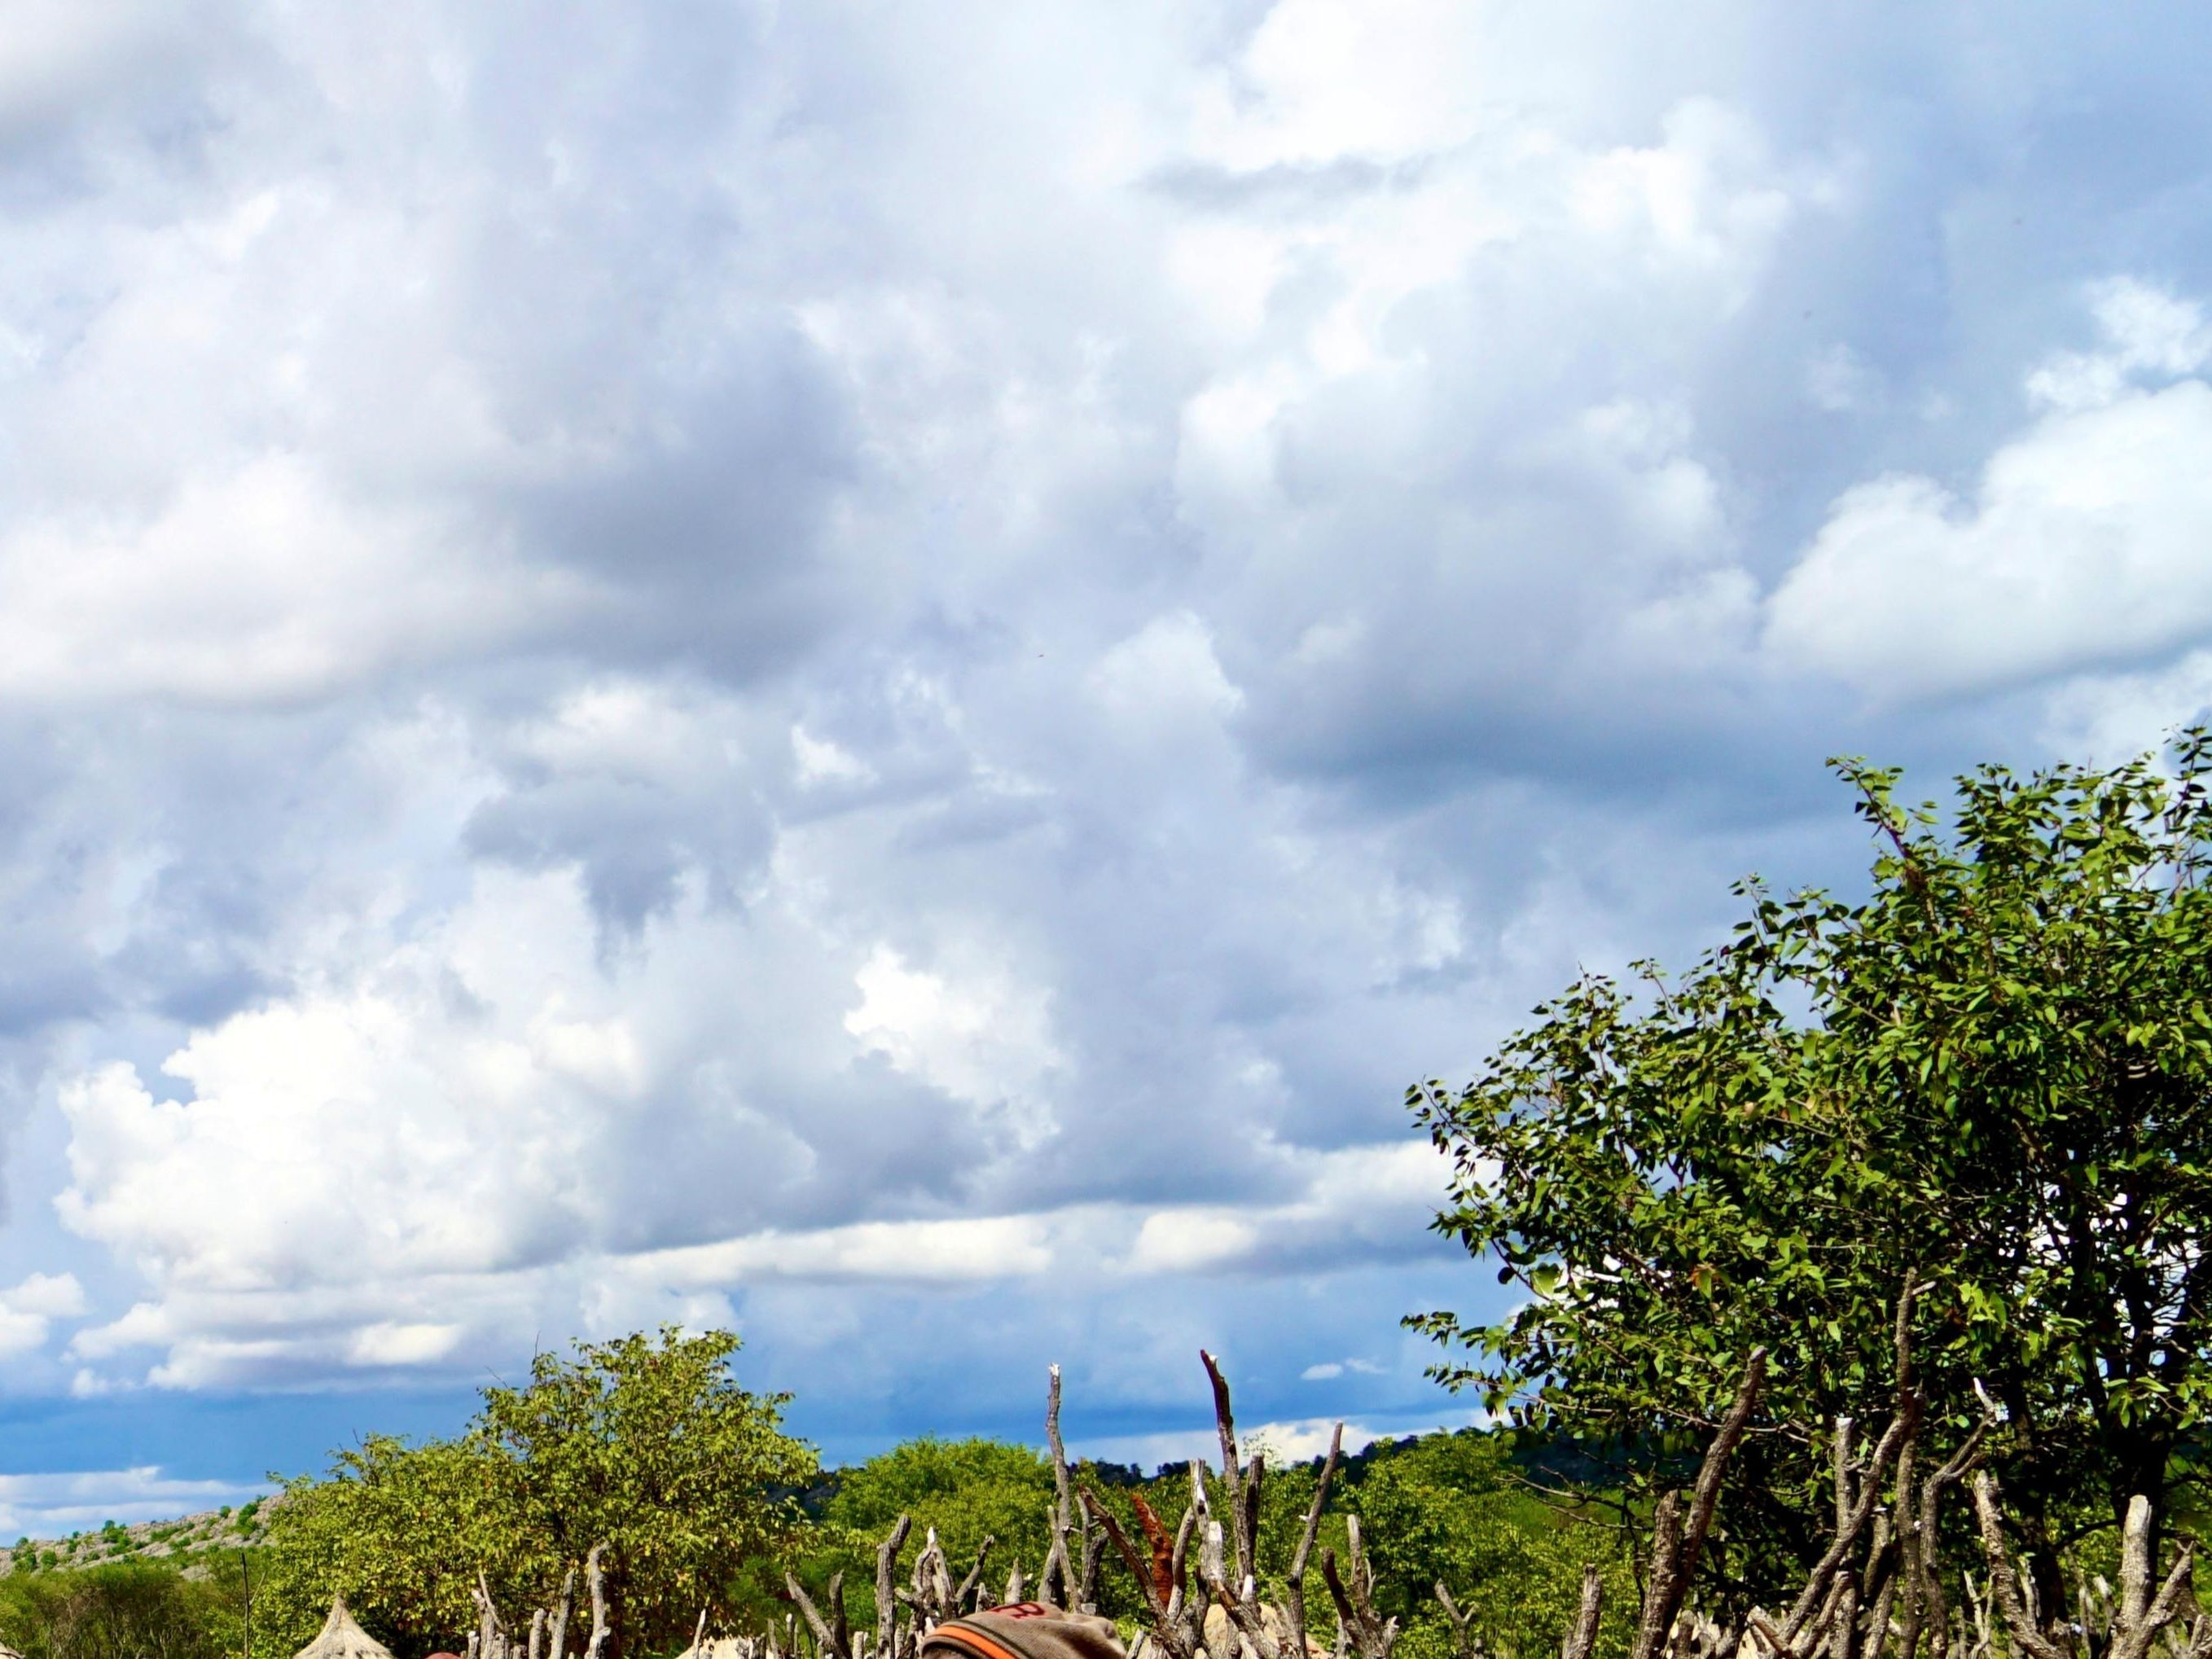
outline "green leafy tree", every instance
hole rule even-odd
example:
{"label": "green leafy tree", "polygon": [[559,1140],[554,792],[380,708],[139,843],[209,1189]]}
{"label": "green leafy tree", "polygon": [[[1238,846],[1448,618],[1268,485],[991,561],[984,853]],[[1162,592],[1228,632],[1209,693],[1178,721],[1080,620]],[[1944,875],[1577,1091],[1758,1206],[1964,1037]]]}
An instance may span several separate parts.
{"label": "green leafy tree", "polygon": [[1348,1487],[1346,1507],[1358,1516],[1376,1577],[1377,1610],[1402,1621],[1404,1659],[1437,1659],[1454,1651],[1452,1632],[1432,1590],[1440,1582],[1449,1589],[1489,1650],[1509,1659],[1540,1659],[1557,1652],[1578,1610],[1583,1564],[1597,1565],[1607,1579],[1607,1611],[1597,1653],[1607,1657],[1626,1653],[1636,1603],[1635,1586],[1619,1529],[1601,1517],[1564,1513],[1537,1495],[1513,1468],[1503,1436],[1468,1430],[1426,1436],[1382,1451]]}
{"label": "green leafy tree", "polygon": [[169,1566],[133,1562],[95,1566],[83,1571],[18,1572],[0,1578],[0,1640],[30,1659],[222,1659],[239,1651],[237,1616],[219,1585],[191,1580]]}
{"label": "green leafy tree", "polygon": [[688,1636],[701,1609],[717,1610],[739,1564],[787,1554],[800,1522],[795,1493],[817,1473],[814,1451],[781,1431],[785,1395],[757,1395],[738,1386],[728,1368],[738,1340],[726,1331],[691,1335],[670,1328],[577,1346],[574,1356],[538,1355],[526,1385],[486,1389],[480,1413],[459,1438],[415,1446],[381,1436],[337,1455],[328,1478],[291,1481],[269,1528],[274,1566],[265,1601],[289,1633],[310,1632],[334,1590],[343,1590],[364,1623],[405,1655],[449,1643],[475,1621],[469,1593],[481,1571],[508,1613],[554,1601],[565,1574],[603,1539],[617,1643],[623,1652],[650,1653]]}
{"label": "green leafy tree", "polygon": [[822,1519],[831,1529],[834,1561],[872,1607],[874,1548],[902,1513],[915,1517],[917,1528],[934,1528],[957,1575],[966,1571],[986,1538],[994,1540],[985,1579],[995,1590],[1017,1560],[1035,1583],[1049,1546],[1054,1487],[1050,1463],[1033,1448],[979,1438],[950,1441],[926,1437],[910,1441],[839,1474],[836,1491],[823,1508]]}
{"label": "green leafy tree", "polygon": [[328,1475],[293,1480],[270,1526],[270,1568],[261,1595],[260,1620],[289,1651],[313,1634],[335,1593],[343,1593],[356,1616],[404,1656],[446,1646],[477,1622],[470,1595],[480,1570],[507,1607],[538,1591],[543,1542],[516,1521],[524,1500],[520,1473],[473,1437],[416,1445],[386,1435],[371,1435],[356,1448],[335,1454]]}
{"label": "green leafy tree", "polygon": [[1887,1330],[1904,1286],[1918,1284],[1915,1354],[1932,1438],[1964,1432],[1981,1378],[2004,1413],[1997,1453],[2047,1606],[2059,1606],[2061,1554],[2142,1491],[2175,1508],[2203,1472],[2212,1291],[2212,831],[2206,734],[2186,733],[2166,774],[2145,759],[2108,771],[2065,766],[2025,779],[1993,767],[1961,779],[1950,815],[1899,804],[1896,772],[1838,762],[1880,849],[1863,902],[1741,884],[1748,911],[1731,938],[1677,981],[1645,966],[1638,988],[1590,975],[1543,1007],[1464,1091],[1417,1085],[1409,1102],[1454,1165],[1453,1204],[1437,1221],[1526,1297],[1499,1323],[1472,1326],[1443,1311],[1412,1320],[1448,1346],[1443,1379],[1477,1389],[1538,1435],[1619,1456],[1633,1486],[1662,1484],[1721,1411],[1754,1343],[1774,1349],[1763,1419],[1734,1463],[1711,1575],[1737,1598],[1772,1594],[1815,1553],[1824,1534],[1823,1445],[1832,1417],[1886,1418],[1897,1395]]}

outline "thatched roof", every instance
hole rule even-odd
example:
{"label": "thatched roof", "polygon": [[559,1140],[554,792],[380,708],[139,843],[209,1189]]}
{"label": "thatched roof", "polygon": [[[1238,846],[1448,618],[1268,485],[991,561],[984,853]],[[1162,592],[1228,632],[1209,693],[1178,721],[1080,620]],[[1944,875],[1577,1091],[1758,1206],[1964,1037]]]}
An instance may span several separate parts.
{"label": "thatched roof", "polygon": [[350,1615],[341,1595],[335,1596],[328,1619],[317,1638],[296,1655],[295,1659],[394,1659],[391,1652],[362,1630]]}

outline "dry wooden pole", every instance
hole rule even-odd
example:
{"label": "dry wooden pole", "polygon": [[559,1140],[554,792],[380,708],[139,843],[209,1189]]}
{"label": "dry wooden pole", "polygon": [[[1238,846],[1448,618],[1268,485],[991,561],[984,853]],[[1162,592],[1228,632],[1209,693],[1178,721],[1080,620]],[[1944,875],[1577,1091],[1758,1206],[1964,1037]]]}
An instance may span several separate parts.
{"label": "dry wooden pole", "polygon": [[1398,1634],[1398,1620],[1379,1618],[1373,1604],[1373,1569],[1364,1550],[1358,1516],[1346,1517],[1347,1546],[1345,1572],[1340,1573],[1334,1551],[1324,1548],[1322,1554],[1322,1577],[1338,1611],[1340,1646],[1346,1636],[1361,1659],[1389,1659]]}
{"label": "dry wooden pole", "polygon": [[[1175,1615],[1179,1610],[1181,1585],[1175,1586],[1172,1594],[1162,1591],[1153,1561],[1143,1555],[1093,1488],[1086,1486],[1078,1488],[1080,1499],[1094,1522],[1100,1526],[1139,1586],[1151,1618],[1152,1642],[1172,1659],[1195,1659],[1195,1649]],[[1183,1530],[1187,1534],[1191,1518],[1186,1515]]]}
{"label": "dry wooden pole", "polygon": [[2110,1632],[2106,1659],[2145,1659],[2153,1641],[2178,1614],[2181,1597],[2191,1583],[2194,1549],[2185,1543],[2178,1552],[2172,1567],[2154,1595],[2150,1588],[2154,1572],[2152,1547],[2154,1511],[2149,1498],[2139,1493],[2131,1499],[2124,1523],[2120,1592]]}
{"label": "dry wooden pole", "polygon": [[565,1575],[560,1599],[555,1609],[549,1629],[549,1659],[564,1659],[566,1634],[573,1609],[577,1576],[577,1569],[571,1565]]}
{"label": "dry wooden pole", "polygon": [[1432,1587],[1435,1598],[1444,1613],[1453,1632],[1454,1648],[1458,1659],[1480,1659],[1481,1646],[1480,1639],[1472,1631],[1472,1611],[1462,1609],[1451,1595],[1446,1584],[1441,1579]]}
{"label": "dry wooden pole", "polygon": [[1181,1612],[1187,1599],[1189,1547],[1194,1538],[1213,1522],[1205,1484],[1203,1466],[1193,1459],[1190,1468],[1194,1489],[1194,1501],[1188,1506],[1175,1534],[1168,1553],[1169,1579],[1168,1602],[1172,1612]]}
{"label": "dry wooden pole", "polygon": [[[1910,1539],[1905,1540],[1910,1588],[1900,1620],[1897,1659],[1915,1659],[1921,1631],[1930,1632],[1931,1659],[1948,1659],[1953,1641],[1950,1614],[1937,1559],[1941,1504],[1946,1492],[1980,1466],[1988,1437],[1996,1420],[1994,1410],[1985,1403],[1984,1416],[1953,1456],[1928,1476],[1919,1487]],[[1963,1626],[1956,1645],[1965,1646]]]}
{"label": "dry wooden pole", "polygon": [[1333,1429],[1329,1447],[1318,1477],[1286,1580],[1285,1599],[1293,1659],[1307,1659],[1308,1621],[1305,1592],[1305,1577],[1320,1521],[1340,1460],[1345,1425],[1339,1421]]}
{"label": "dry wooden pole", "polygon": [[1645,1592],[1630,1659],[1659,1659],[1695,1571],[1711,1524],[1725,1468],[1744,1432],[1764,1383],[1767,1354],[1761,1346],[1749,1355],[1738,1393],[1701,1465],[1686,1524],[1682,1516],[1680,1492],[1666,1493],[1655,1510],[1653,1540]]}
{"label": "dry wooden pole", "polygon": [[1090,1522],[1086,1516],[1083,1524],[1085,1544],[1079,1591],[1078,1610],[1087,1614],[1096,1614],[1098,1609],[1100,1576],[1106,1541],[1103,1529]]}
{"label": "dry wooden pole", "polygon": [[471,1595],[478,1612],[478,1652],[485,1659],[505,1659],[505,1634],[497,1617],[484,1571],[480,1567]]}
{"label": "dry wooden pole", "polygon": [[898,1659],[896,1603],[893,1578],[896,1558],[912,1528],[911,1516],[901,1514],[890,1531],[878,1548],[876,1565],[877,1659]]}
{"label": "dry wooden pole", "polygon": [[957,1587],[955,1596],[955,1612],[963,1614],[974,1609],[970,1597],[979,1597],[988,1556],[996,1541],[994,1536],[987,1534],[979,1547],[974,1563]]}
{"label": "dry wooden pole", "polygon": [[1809,1650],[1836,1612],[1834,1600],[1838,1585],[1853,1576],[1845,1571],[1846,1563],[1878,1500],[1886,1473],[1913,1426],[1911,1412],[1901,1413],[1891,1423],[1870,1457],[1867,1477],[1861,1482],[1827,1548],[1808,1579],[1782,1630],[1786,1647],[1792,1652]]}
{"label": "dry wooden pole", "polygon": [[914,1599],[921,1630],[925,1632],[953,1614],[954,1588],[947,1559],[933,1527],[926,1528],[924,1547],[917,1556],[912,1572]]}
{"label": "dry wooden pole", "polygon": [[1990,1597],[2018,1650],[2030,1659],[2070,1659],[2069,1644],[2061,1645],[2045,1629],[2033,1602],[2032,1584],[2025,1589],[2014,1571],[2004,1543],[1994,1480],[1985,1470],[1975,1475],[1972,1488],[1978,1528],[1990,1581]]}
{"label": "dry wooden pole", "polygon": [[609,1545],[604,1540],[593,1545],[587,1554],[586,1568],[592,1613],[592,1623],[586,1652],[586,1659],[604,1659],[612,1633],[609,1625],[603,1559]]}
{"label": "dry wooden pole", "polygon": [[1229,1387],[1214,1355],[1201,1348],[1200,1357],[1211,1386],[1222,1459],[1222,1478],[1226,1507],[1230,1516],[1231,1568],[1238,1584],[1254,1570],[1252,1531],[1243,1497],[1244,1474],[1240,1466]]}
{"label": "dry wooden pole", "polygon": [[1562,1645],[1562,1659],[1590,1659],[1598,1635],[1602,1608],[1603,1581],[1596,1565],[1584,1565],[1577,1618]]}
{"label": "dry wooden pole", "polygon": [[792,1571],[786,1570],[787,1593],[800,1611],[815,1638],[818,1652],[826,1659],[853,1659],[830,1621],[823,1615]]}
{"label": "dry wooden pole", "polygon": [[[1902,1546],[1887,1516],[1879,1519],[1869,1575],[1871,1600],[1856,1635],[1856,1649],[1863,1659],[1881,1659],[1892,1626],[1892,1611],[1903,1573],[1899,1566]],[[1896,1507],[1900,1511],[1910,1510],[1910,1486],[1905,1476],[1909,1473],[1901,1459]]]}
{"label": "dry wooden pole", "polygon": [[1068,1551],[1068,1540],[1076,1522],[1065,1449],[1060,1426],[1062,1382],[1060,1365],[1049,1366],[1046,1431],[1054,1480],[1055,1501],[1050,1525],[1051,1540],[1041,1573],[1040,1583],[1042,1599],[1064,1607],[1072,1604],[1077,1577]]}

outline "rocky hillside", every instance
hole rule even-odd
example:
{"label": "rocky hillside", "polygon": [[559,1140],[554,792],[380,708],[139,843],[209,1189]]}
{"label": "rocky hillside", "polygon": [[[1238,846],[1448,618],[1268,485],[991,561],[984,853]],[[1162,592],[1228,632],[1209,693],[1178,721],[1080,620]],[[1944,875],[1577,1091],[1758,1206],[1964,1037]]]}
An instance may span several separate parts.
{"label": "rocky hillside", "polygon": [[275,1499],[258,1499],[234,1509],[228,1508],[169,1520],[142,1522],[127,1527],[112,1522],[101,1528],[55,1540],[20,1540],[0,1554],[0,1575],[40,1568],[80,1569],[129,1560],[164,1559],[188,1566],[192,1558],[258,1543]]}

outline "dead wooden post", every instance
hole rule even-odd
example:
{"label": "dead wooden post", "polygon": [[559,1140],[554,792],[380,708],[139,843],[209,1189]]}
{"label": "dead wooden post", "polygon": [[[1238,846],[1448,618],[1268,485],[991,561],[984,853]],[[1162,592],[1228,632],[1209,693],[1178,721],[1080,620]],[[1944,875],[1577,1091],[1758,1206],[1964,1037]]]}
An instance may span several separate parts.
{"label": "dead wooden post", "polygon": [[1066,1544],[1074,1525],[1073,1504],[1060,1421],[1061,1401],[1061,1371],[1055,1363],[1048,1367],[1046,1432],[1054,1480],[1054,1504],[1050,1524],[1050,1542],[1040,1575],[1040,1592],[1043,1601],[1064,1607],[1073,1605],[1076,1577]]}
{"label": "dead wooden post", "polygon": [[1597,1638],[1602,1607],[1603,1583],[1597,1566],[1584,1565],[1577,1617],[1562,1645],[1562,1659],[1590,1659]]}
{"label": "dead wooden post", "polygon": [[587,1644],[586,1659],[603,1659],[612,1635],[609,1626],[603,1557],[609,1545],[604,1540],[593,1545],[587,1554],[586,1568],[592,1613],[592,1624]]}
{"label": "dead wooden post", "polygon": [[877,1634],[876,1659],[899,1659],[897,1636],[897,1602],[892,1577],[897,1556],[913,1525],[910,1516],[901,1514],[878,1551],[876,1573]]}
{"label": "dead wooden post", "polygon": [[480,1567],[471,1594],[478,1611],[477,1653],[484,1659],[507,1659],[505,1632],[497,1617],[483,1570]]}
{"label": "dead wooden post", "polygon": [[2155,1638],[2175,1617],[2191,1580],[2194,1549],[2186,1543],[2180,1547],[2170,1571],[2154,1595],[2151,1587],[2155,1571],[2153,1555],[2154,1512],[2149,1498],[2140,1493],[2131,1498],[2124,1527],[2120,1588],[2110,1628],[2106,1659],[2145,1659]]}
{"label": "dead wooden post", "polygon": [[924,1547],[917,1556],[912,1572],[913,1598],[916,1612],[917,1632],[923,1635],[949,1617],[957,1616],[949,1563],[933,1527],[926,1529]]}
{"label": "dead wooden post", "polygon": [[858,1659],[853,1647],[853,1637],[844,1605],[842,1571],[833,1574],[826,1591],[830,1611],[825,1615],[788,1569],[786,1574],[787,1593],[801,1612],[816,1640],[817,1650],[828,1659]]}
{"label": "dead wooden post", "polygon": [[975,1609],[984,1594],[983,1577],[989,1554],[996,1541],[994,1536],[987,1534],[980,1545],[974,1563],[957,1587],[955,1595],[955,1613],[963,1615]]}
{"label": "dead wooden post", "polygon": [[1473,1614],[1471,1610],[1462,1610],[1451,1595],[1446,1584],[1441,1579],[1432,1587],[1435,1598],[1444,1613],[1453,1632],[1454,1646],[1457,1659],[1480,1659],[1481,1647],[1480,1638],[1473,1632],[1471,1624]]}
{"label": "dead wooden post", "polygon": [[565,1574],[560,1598],[553,1613],[549,1629],[548,1659],[565,1659],[566,1634],[573,1609],[578,1569],[571,1565]]}
{"label": "dead wooden post", "polygon": [[1651,1557],[1644,1595],[1630,1659],[1659,1659],[1695,1571],[1710,1526],[1727,1464],[1741,1438],[1764,1383],[1767,1350],[1759,1346],[1749,1355],[1736,1398],[1702,1462],[1686,1526],[1681,1512],[1681,1493],[1674,1491],[1662,1497],[1655,1512]]}
{"label": "dead wooden post", "polygon": [[1340,1572],[1334,1551],[1324,1548],[1322,1554],[1322,1575],[1338,1611],[1340,1645],[1347,1638],[1362,1659],[1389,1659],[1398,1634],[1398,1620],[1379,1618],[1373,1605],[1373,1567],[1364,1551],[1358,1516],[1346,1519],[1347,1545],[1345,1571]]}
{"label": "dead wooden post", "polygon": [[[1195,1659],[1195,1649],[1180,1622],[1182,1587],[1179,1582],[1168,1591],[1161,1584],[1157,1556],[1140,1554],[1121,1524],[1092,1487],[1079,1487],[1079,1498],[1094,1522],[1100,1526],[1138,1584],[1150,1617],[1152,1642],[1171,1659]],[[1181,1534],[1187,1538],[1192,1518],[1187,1512]]]}
{"label": "dead wooden post", "polygon": [[1308,1620],[1305,1590],[1305,1579],[1319,1523],[1340,1455],[1344,1426],[1340,1421],[1334,1426],[1329,1447],[1319,1474],[1286,1580],[1285,1599],[1292,1659],[1307,1659]]}

